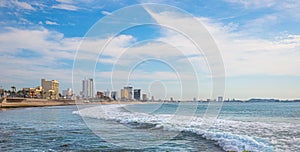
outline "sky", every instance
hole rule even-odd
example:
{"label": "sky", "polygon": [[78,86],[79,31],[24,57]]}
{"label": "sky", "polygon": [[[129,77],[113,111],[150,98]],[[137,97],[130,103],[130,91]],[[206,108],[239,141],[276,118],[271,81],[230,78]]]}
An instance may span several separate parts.
{"label": "sky", "polygon": [[185,100],[214,98],[221,95],[226,99],[272,98],[285,99],[300,99],[300,92],[300,2],[296,0],[281,1],[277,0],[214,0],[210,1],[194,0],[177,1],[165,0],[154,1],[144,0],[121,1],[117,0],[54,0],[50,1],[22,0],[1,0],[0,5],[0,88],[9,89],[14,85],[19,89],[25,87],[35,87],[40,85],[40,79],[44,78],[50,80],[54,79],[60,81],[60,91],[72,87],[77,94],[81,89],[81,80],[87,78],[93,78],[95,82],[95,91],[119,90],[126,85],[131,85],[135,88],[141,88],[142,92],[157,99],[171,98]]}

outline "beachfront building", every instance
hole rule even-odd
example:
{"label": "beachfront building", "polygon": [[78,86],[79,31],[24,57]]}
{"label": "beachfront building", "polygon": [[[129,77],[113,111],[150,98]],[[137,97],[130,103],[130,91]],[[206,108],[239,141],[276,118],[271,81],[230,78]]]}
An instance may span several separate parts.
{"label": "beachfront building", "polygon": [[141,89],[134,89],[134,98],[136,101],[140,101],[141,97]]}
{"label": "beachfront building", "polygon": [[43,91],[42,86],[39,86],[35,88],[22,88],[22,90],[19,90],[17,94],[19,97],[32,98],[42,98],[43,94]]}
{"label": "beachfront building", "polygon": [[217,101],[220,102],[224,101],[223,100],[223,97],[221,96],[219,96]]}
{"label": "beachfront building", "polygon": [[131,101],[133,99],[132,95],[133,87],[129,86],[125,86],[122,90],[121,88],[121,101]]}
{"label": "beachfront building", "polygon": [[67,89],[62,91],[62,96],[67,99],[71,99],[73,95],[73,90],[70,88]]}
{"label": "beachfront building", "polygon": [[142,101],[147,101],[148,99],[147,100],[147,95],[146,94],[142,94]]}
{"label": "beachfront building", "polygon": [[128,90],[125,89],[121,89],[121,101],[125,101],[129,100],[129,94]]}
{"label": "beachfront building", "polygon": [[125,89],[123,90],[127,90],[128,94],[128,100],[132,100],[133,98],[133,92],[132,94],[133,90],[133,87],[129,86],[127,86],[123,88]]}
{"label": "beachfront building", "polygon": [[104,91],[104,96],[106,97],[110,97],[110,91],[108,89]]}
{"label": "beachfront building", "polygon": [[117,91],[111,91],[111,99],[113,100],[117,100]]}
{"label": "beachfront building", "polygon": [[42,98],[47,99],[58,99],[59,97],[59,82],[56,80],[46,81],[48,80],[42,79],[41,80],[42,93]]}
{"label": "beachfront building", "polygon": [[104,98],[104,96],[103,92],[99,91],[97,91],[96,96],[96,98],[100,99]]}
{"label": "beachfront building", "polygon": [[151,101],[154,102],[155,101],[154,96],[151,96]]}
{"label": "beachfront building", "polygon": [[94,96],[94,85],[93,80],[91,77],[90,79],[86,79],[82,80],[82,90],[81,94],[82,92],[82,97],[85,98],[93,98]]}

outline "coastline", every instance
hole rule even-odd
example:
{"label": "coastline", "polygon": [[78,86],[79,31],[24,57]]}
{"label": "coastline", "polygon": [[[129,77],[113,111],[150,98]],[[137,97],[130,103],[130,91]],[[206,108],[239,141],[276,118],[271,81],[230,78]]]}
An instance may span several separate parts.
{"label": "coastline", "polygon": [[[24,98],[1,98],[0,101],[0,109],[1,111],[6,110],[13,108],[18,108],[35,107],[56,106],[60,106],[81,105],[96,105],[100,104],[104,105],[117,104],[156,104],[171,103],[175,103],[177,102],[163,101],[119,101],[121,100],[113,101],[94,101],[78,100],[60,99],[56,100],[52,99],[44,99]],[[257,103],[262,102],[262,99],[251,99],[244,101],[240,100],[230,101],[231,102],[235,102],[246,103],[250,102],[251,103]],[[265,99],[264,102],[272,102],[270,103],[277,102],[300,102],[300,100],[291,100],[293,101],[287,100],[283,100]],[[195,102],[206,103],[206,101],[181,101],[184,102]],[[224,101],[224,103],[226,102],[230,102],[228,101]]]}
{"label": "coastline", "polygon": [[55,106],[61,106],[80,105],[86,105],[101,104],[105,105],[114,104],[146,104],[163,103],[161,102],[152,102],[132,101],[125,101],[127,102],[121,101],[111,101],[91,102],[85,102],[78,100],[67,100],[63,99],[59,100],[37,99],[25,98],[7,98],[0,102],[0,109],[1,111],[4,110],[15,108],[38,107]]}
{"label": "coastline", "polygon": [[36,107],[53,106],[60,106],[75,105],[75,100],[56,100],[40,99],[22,98],[6,98],[1,102],[0,109],[20,108],[29,107]]}

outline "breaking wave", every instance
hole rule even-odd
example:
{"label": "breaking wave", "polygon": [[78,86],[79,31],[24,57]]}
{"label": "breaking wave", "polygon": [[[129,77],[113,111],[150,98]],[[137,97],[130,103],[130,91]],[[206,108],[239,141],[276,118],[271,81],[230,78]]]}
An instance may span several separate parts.
{"label": "breaking wave", "polygon": [[[195,133],[209,140],[215,141],[221,147],[226,151],[245,151],[243,150],[252,151],[284,151],[288,149],[293,151],[297,151],[300,149],[299,144],[300,138],[295,135],[284,135],[282,132],[288,133],[296,130],[299,136],[298,126],[293,124],[279,123],[275,125],[261,122],[251,122],[237,121],[221,119],[217,119],[209,129],[203,129],[202,124],[208,121],[196,115],[188,124],[180,121],[171,121],[174,115],[170,114],[150,114],[126,111],[123,107],[126,105],[102,105],[94,107],[82,109],[73,112],[73,114],[77,114],[84,117],[114,121],[124,124],[138,123],[141,124],[147,124],[146,126],[154,128],[161,128],[170,131],[185,131]],[[185,116],[179,116],[184,119]]]}

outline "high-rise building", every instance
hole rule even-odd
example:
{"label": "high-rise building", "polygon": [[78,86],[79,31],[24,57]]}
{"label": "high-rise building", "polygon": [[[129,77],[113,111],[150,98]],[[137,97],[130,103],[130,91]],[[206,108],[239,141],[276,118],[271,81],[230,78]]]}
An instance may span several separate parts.
{"label": "high-rise building", "polygon": [[133,90],[133,87],[129,86],[127,86],[123,88],[125,89],[123,90],[127,90],[128,94],[128,96],[127,100],[131,100],[134,98],[132,96],[133,92],[132,94]]}
{"label": "high-rise building", "polygon": [[221,96],[218,97],[218,102],[222,102],[223,101],[223,97]]}
{"label": "high-rise building", "polygon": [[138,101],[141,100],[141,89],[134,89],[134,99]]}
{"label": "high-rise building", "polygon": [[142,94],[142,99],[143,101],[147,101],[148,99],[147,100],[147,95],[146,94]]}
{"label": "high-rise building", "polygon": [[111,99],[113,100],[117,100],[118,96],[117,98],[117,91],[111,91]]}
{"label": "high-rise building", "polygon": [[129,97],[129,94],[128,90],[125,89],[121,89],[121,101],[127,101]]}
{"label": "high-rise building", "polygon": [[93,80],[91,77],[90,79],[86,79],[82,81],[82,97],[85,98],[93,98],[94,96],[94,85]]}
{"label": "high-rise building", "polygon": [[56,80],[46,81],[48,80],[42,79],[41,80],[41,85],[43,90],[42,97],[45,99],[58,99],[59,97],[59,82]]}

